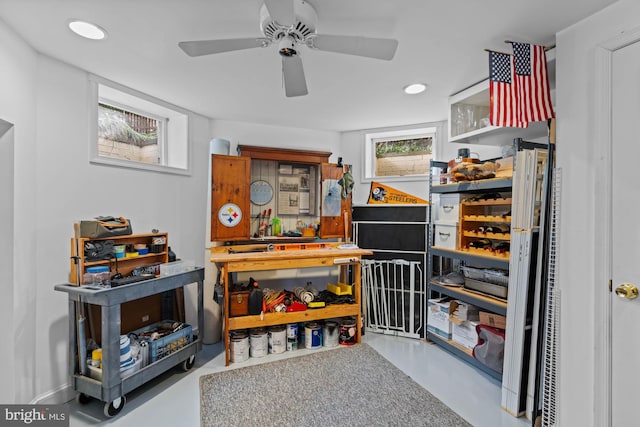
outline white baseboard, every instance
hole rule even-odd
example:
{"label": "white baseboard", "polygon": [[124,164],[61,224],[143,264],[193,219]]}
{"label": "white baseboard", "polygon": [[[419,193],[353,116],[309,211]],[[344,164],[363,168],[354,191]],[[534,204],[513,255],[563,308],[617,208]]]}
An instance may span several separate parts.
{"label": "white baseboard", "polygon": [[69,384],[65,384],[58,387],[58,388],[38,396],[28,404],[33,404],[44,405],[48,404],[52,405],[57,404],[62,404],[70,401],[74,399],[76,394],[74,388]]}

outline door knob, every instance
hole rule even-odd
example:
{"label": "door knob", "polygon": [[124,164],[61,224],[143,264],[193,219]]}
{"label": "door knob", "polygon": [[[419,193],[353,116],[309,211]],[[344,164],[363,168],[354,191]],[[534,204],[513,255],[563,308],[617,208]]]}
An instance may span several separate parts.
{"label": "door knob", "polygon": [[630,299],[634,299],[638,297],[638,289],[635,285],[628,283],[624,283],[619,285],[615,290],[616,295],[622,298]]}

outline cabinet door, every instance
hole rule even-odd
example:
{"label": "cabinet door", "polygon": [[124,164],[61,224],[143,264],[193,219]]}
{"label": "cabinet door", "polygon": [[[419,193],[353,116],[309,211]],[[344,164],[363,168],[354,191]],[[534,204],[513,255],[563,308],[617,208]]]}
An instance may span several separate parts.
{"label": "cabinet door", "polygon": [[224,241],[238,239],[248,239],[250,235],[250,158],[239,156],[214,155],[212,157],[212,166],[211,171],[212,175],[211,214],[211,241]]}
{"label": "cabinet door", "polygon": [[345,167],[336,164],[322,163],[321,168],[321,212],[319,236],[323,238],[343,238],[347,239],[349,235],[349,226],[351,223],[351,192],[347,196],[345,200],[342,196],[343,192],[343,187],[338,183],[343,177]]}

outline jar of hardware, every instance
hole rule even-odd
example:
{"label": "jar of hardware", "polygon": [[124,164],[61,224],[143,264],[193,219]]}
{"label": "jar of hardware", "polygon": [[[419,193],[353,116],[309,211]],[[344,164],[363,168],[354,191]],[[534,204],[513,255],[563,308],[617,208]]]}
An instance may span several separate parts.
{"label": "jar of hardware", "polygon": [[85,286],[97,287],[106,288],[110,288],[110,271],[108,266],[95,266],[87,268],[85,273],[83,277],[83,281],[82,285]]}

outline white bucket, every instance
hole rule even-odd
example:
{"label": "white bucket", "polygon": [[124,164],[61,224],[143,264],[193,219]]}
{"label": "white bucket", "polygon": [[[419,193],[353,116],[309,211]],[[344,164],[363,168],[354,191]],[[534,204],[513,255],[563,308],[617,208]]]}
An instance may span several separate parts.
{"label": "white bucket", "polygon": [[215,154],[230,155],[230,141],[220,138],[213,138],[210,142],[210,150],[211,154]]}
{"label": "white bucket", "polygon": [[285,352],[287,348],[287,334],[285,326],[275,326],[269,329],[268,344],[269,354],[279,354]]}
{"label": "white bucket", "polygon": [[236,333],[231,336],[230,341],[230,359],[233,363],[246,361],[249,357],[249,336],[245,333]]}
{"label": "white bucket", "polygon": [[256,328],[251,330],[250,339],[250,357],[263,357],[268,354],[268,339],[267,332],[265,328]]}

